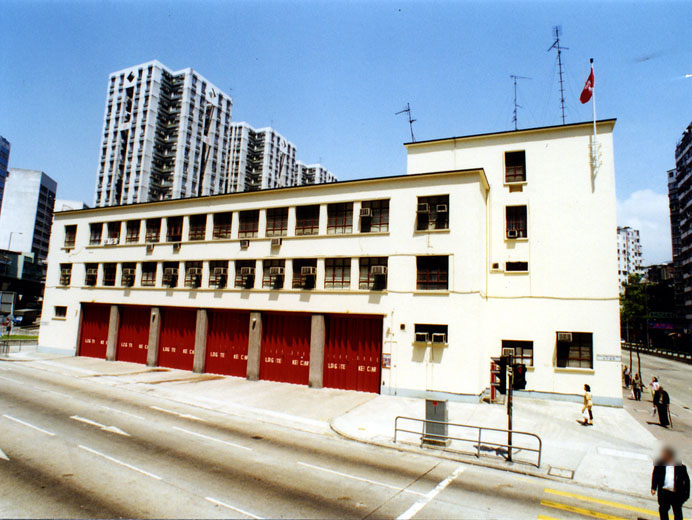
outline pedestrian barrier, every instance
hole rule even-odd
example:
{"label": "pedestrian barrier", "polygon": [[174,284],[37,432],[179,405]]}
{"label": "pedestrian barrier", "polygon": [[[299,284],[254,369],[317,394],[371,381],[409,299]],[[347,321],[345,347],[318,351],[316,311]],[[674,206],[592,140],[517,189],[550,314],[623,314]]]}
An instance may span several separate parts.
{"label": "pedestrian barrier", "polygon": [[660,348],[641,346],[635,346],[623,343],[622,349],[634,352],[638,351],[645,354],[676,360],[690,364],[692,364],[692,354],[690,353]]}
{"label": "pedestrian barrier", "polygon": [[[401,442],[399,434],[406,434],[418,437],[421,447],[426,444],[449,445],[444,451],[475,455],[478,459],[483,454],[494,452],[495,456],[502,456],[507,459],[511,448],[512,461],[532,464],[540,469],[542,449],[542,441],[538,435],[528,432],[437,421],[401,416],[395,417],[394,442]],[[518,435],[520,441],[522,437],[526,439],[535,439],[536,442],[529,445],[513,442],[511,447],[505,442],[500,442],[502,436],[506,440],[506,435],[511,432],[513,440]],[[429,432],[425,426],[429,424],[447,425],[450,435],[442,435]],[[515,456],[523,452],[536,453],[537,461],[525,460]],[[451,435],[451,430],[476,430],[471,436]],[[417,426],[400,427],[399,421],[414,423]],[[461,445],[472,446],[472,449],[459,449]]]}

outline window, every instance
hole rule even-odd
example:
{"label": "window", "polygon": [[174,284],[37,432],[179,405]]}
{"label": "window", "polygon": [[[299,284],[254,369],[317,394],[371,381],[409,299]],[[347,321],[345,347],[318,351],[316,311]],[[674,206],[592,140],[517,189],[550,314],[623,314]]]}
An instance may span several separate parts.
{"label": "window", "polygon": [[351,258],[333,258],[325,260],[325,289],[349,289],[350,287]]}
{"label": "window", "polygon": [[228,261],[224,260],[219,260],[215,261],[210,261],[209,264],[210,269],[209,286],[218,289],[226,287],[227,283]]}
{"label": "window", "polygon": [[85,274],[85,285],[90,286],[95,286],[97,282],[98,274],[98,264],[94,263],[86,264],[85,269],[86,267]]}
{"label": "window", "polygon": [[272,208],[267,210],[266,237],[277,237],[286,236],[288,227],[288,208]]}
{"label": "window", "polygon": [[248,210],[239,212],[239,238],[255,238],[258,236],[259,218],[259,210]]}
{"label": "window", "polygon": [[448,344],[448,325],[430,324],[415,324],[415,337],[414,341],[417,343],[424,343],[441,344],[445,345]]}
{"label": "window", "polygon": [[167,228],[166,241],[171,242],[180,242],[182,239],[182,225],[183,217],[167,217]]}
{"label": "window", "polygon": [[139,220],[130,220],[132,221],[127,221],[126,226],[126,243],[135,243],[139,242],[139,239],[141,223]]}
{"label": "window", "polygon": [[120,238],[121,227],[122,223],[119,221],[117,222],[111,222],[107,223],[107,238],[112,241],[118,242]]}
{"label": "window", "polygon": [[67,311],[67,307],[65,306],[54,306],[54,317],[57,318],[66,318]]}
{"label": "window", "polygon": [[328,205],[327,234],[347,234],[352,232],[353,207],[353,203],[337,203]]}
{"label": "window", "polygon": [[136,273],[136,263],[122,263],[121,280],[121,285],[125,287],[132,287],[134,284]]}
{"label": "window", "polygon": [[384,257],[359,258],[359,289],[364,290],[385,290],[387,287],[387,271],[388,259]]}
{"label": "window", "polygon": [[284,287],[285,271],[285,260],[281,259],[276,259],[274,260],[267,260],[263,261],[263,281],[262,286],[265,288],[281,289]]}
{"label": "window", "polygon": [[526,174],[525,151],[505,152],[505,182],[507,183],[526,182]]}
{"label": "window", "polygon": [[231,239],[231,234],[232,212],[227,212],[225,213],[217,213],[213,215],[214,222],[213,227],[213,239]]}
{"label": "window", "polygon": [[295,231],[297,236],[304,235],[317,235],[319,232],[319,227],[320,205],[312,205],[310,206],[302,206],[296,207],[296,229]]}
{"label": "window", "polygon": [[145,239],[147,243],[159,242],[160,238],[161,222],[161,218],[156,218],[152,219],[147,219],[146,224],[146,235]]}
{"label": "window", "polygon": [[197,288],[201,286],[202,276],[202,261],[189,261],[185,263],[185,287],[192,288]]}
{"label": "window", "polygon": [[362,233],[375,232],[387,232],[389,223],[389,200],[376,200],[374,201],[363,201],[361,206],[360,229]]}
{"label": "window", "polygon": [[533,366],[533,341],[502,340],[502,349],[509,348],[514,348],[514,362],[526,365],[527,366]]}
{"label": "window", "polygon": [[201,215],[193,215],[189,217],[189,241],[195,241],[204,240],[206,236],[206,229],[207,217],[206,213]]}
{"label": "window", "polygon": [[179,269],[180,265],[179,262],[163,262],[163,277],[162,279],[164,286],[171,288],[177,287],[178,283],[178,279]]}
{"label": "window", "polygon": [[69,286],[71,282],[72,264],[66,263],[62,263],[64,264],[60,264],[60,276],[59,285],[64,286]]}
{"label": "window", "polygon": [[157,262],[146,262],[142,264],[142,275],[141,286],[145,287],[150,286],[155,286],[156,282]]}
{"label": "window", "polygon": [[244,288],[249,289],[254,287],[256,260],[235,260],[235,288]]}
{"label": "window", "polygon": [[103,224],[101,223],[91,223],[90,226],[90,240],[89,245],[98,245],[101,243]]}
{"label": "window", "polygon": [[444,290],[448,289],[448,256],[423,256],[417,258],[417,290]]}
{"label": "window", "polygon": [[297,289],[313,289],[315,286],[317,259],[297,259],[293,261],[293,269],[292,288]]}
{"label": "window", "polygon": [[506,262],[505,267],[505,272],[528,272],[528,262],[522,261],[512,261],[510,262]]}
{"label": "window", "polygon": [[116,276],[116,263],[104,263],[103,266],[104,275],[103,278],[103,286],[115,286]]}
{"label": "window", "polygon": [[527,206],[523,205],[524,206],[506,206],[506,237],[510,239],[521,238],[527,238]]}
{"label": "window", "polygon": [[71,248],[75,246],[77,226],[75,225],[67,225],[64,227],[65,231],[64,247]]}
{"label": "window", "polygon": [[570,333],[562,332],[557,332],[557,367],[564,368],[593,368],[593,333],[588,333],[574,332]]}
{"label": "window", "polygon": [[420,231],[448,229],[449,225],[449,194],[440,196],[418,197],[417,212],[417,221],[416,230]]}

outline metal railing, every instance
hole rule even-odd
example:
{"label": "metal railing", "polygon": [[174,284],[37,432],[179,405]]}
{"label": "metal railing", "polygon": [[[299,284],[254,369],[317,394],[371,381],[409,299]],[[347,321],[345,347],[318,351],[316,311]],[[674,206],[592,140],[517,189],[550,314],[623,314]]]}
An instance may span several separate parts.
{"label": "metal railing", "polygon": [[[651,347],[640,345],[638,348],[639,352],[645,354],[672,359],[687,363],[692,363],[692,353],[663,348]],[[637,346],[622,343],[622,350],[632,350],[633,354],[637,350]]]}
{"label": "metal railing", "polygon": [[12,347],[19,347],[17,351],[21,353],[22,346],[27,345],[36,345],[38,340],[20,340],[8,339],[0,340],[0,355],[7,355],[12,351]]}
{"label": "metal railing", "polygon": [[[512,460],[518,462],[531,463],[540,469],[542,449],[542,440],[538,435],[528,432],[453,423],[421,419],[402,416],[395,417],[394,442],[398,442],[398,433],[405,433],[412,434],[420,437],[421,448],[426,442],[435,441],[439,444],[447,441],[473,444],[475,452],[447,448],[445,451],[470,454],[480,458],[482,452],[489,452],[494,451],[496,455],[507,457],[512,449]],[[483,432],[490,432],[507,434],[511,432],[513,436],[523,436],[537,440],[537,446],[525,446],[513,442],[511,447],[506,443],[497,442],[483,437]],[[425,431],[425,424],[435,424],[446,425],[450,428],[456,428],[477,430],[477,434],[472,437],[466,437],[436,434]],[[514,454],[521,452],[537,453],[537,462],[533,462],[520,459],[514,460]],[[413,422],[420,425],[420,430],[407,429],[399,426],[399,420]],[[504,454],[500,453],[504,449]]]}

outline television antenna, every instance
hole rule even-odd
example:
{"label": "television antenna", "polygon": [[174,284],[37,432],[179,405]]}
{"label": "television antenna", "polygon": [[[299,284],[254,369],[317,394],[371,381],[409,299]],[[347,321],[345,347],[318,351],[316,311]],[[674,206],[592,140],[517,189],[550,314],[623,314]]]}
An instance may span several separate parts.
{"label": "television antenna", "polygon": [[513,80],[514,96],[514,102],[513,119],[512,119],[514,126],[514,130],[518,130],[518,124],[517,109],[522,107],[517,102],[517,80],[529,80],[533,78],[521,76],[511,74],[510,76]]}
{"label": "television antenna", "polygon": [[558,25],[553,28],[555,39],[548,51],[549,52],[555,48],[557,52],[557,56],[559,73],[560,97],[562,124],[565,125],[565,109],[564,86],[562,63],[561,58],[561,54],[563,50],[570,50],[566,47],[562,47],[560,43],[560,36],[562,32],[561,26]]}
{"label": "television antenna", "polygon": [[408,117],[409,127],[410,125],[411,141],[415,143],[415,139],[413,129],[413,124],[416,120],[417,119],[412,119],[411,114],[411,112],[410,103],[407,103],[406,108],[400,111],[395,113],[395,115],[400,115],[398,114],[406,113]]}

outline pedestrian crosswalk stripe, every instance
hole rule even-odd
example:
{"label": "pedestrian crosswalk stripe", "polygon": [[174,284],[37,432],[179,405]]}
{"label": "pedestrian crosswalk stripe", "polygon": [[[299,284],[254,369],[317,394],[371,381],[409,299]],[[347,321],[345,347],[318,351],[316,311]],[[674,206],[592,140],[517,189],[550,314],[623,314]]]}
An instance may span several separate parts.
{"label": "pedestrian crosswalk stripe", "polygon": [[572,493],[564,491],[547,488],[544,488],[545,493],[557,495],[595,503],[625,510],[651,515],[658,516],[658,511],[646,509],[601,499]]}
{"label": "pedestrian crosswalk stripe", "polygon": [[542,500],[540,504],[544,506],[580,514],[586,516],[603,520],[627,520],[625,518],[586,509],[578,507],[550,501]]}
{"label": "pedestrian crosswalk stripe", "polygon": [[557,518],[539,514],[537,517],[538,520],[561,520]]}

